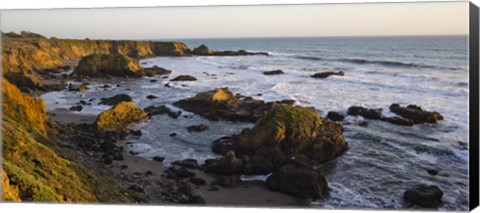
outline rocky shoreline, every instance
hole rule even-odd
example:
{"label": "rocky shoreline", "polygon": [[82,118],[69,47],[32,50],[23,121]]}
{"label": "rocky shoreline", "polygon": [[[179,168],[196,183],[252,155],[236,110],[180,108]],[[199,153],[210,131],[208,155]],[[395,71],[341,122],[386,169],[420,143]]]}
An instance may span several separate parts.
{"label": "rocky shoreline", "polygon": [[[165,56],[228,56],[269,55],[263,52],[231,51],[212,51],[204,44],[192,50],[180,42],[151,42],[103,41],[94,45],[91,40],[75,41],[44,38],[37,34],[24,33],[20,35],[5,34],[4,75],[2,90],[8,99],[3,104],[7,122],[37,131],[42,136],[28,135],[60,153],[59,158],[79,163],[85,167],[78,179],[84,182],[84,176],[93,177],[88,170],[100,174],[97,180],[113,180],[112,193],[95,197],[97,182],[89,183],[89,189],[71,189],[79,194],[87,192],[91,196],[80,201],[127,202],[162,204],[269,206],[298,206],[307,207],[310,199],[321,199],[328,195],[330,189],[327,180],[319,166],[350,151],[343,135],[344,118],[348,116],[360,116],[367,119],[384,121],[396,125],[411,126],[419,124],[434,124],[444,119],[440,113],[427,111],[416,105],[401,106],[394,103],[388,109],[397,116],[389,117],[382,114],[382,109],[370,109],[360,106],[350,106],[346,114],[331,111],[324,119],[315,108],[295,106],[295,100],[281,100],[266,102],[240,94],[235,94],[228,88],[215,88],[175,102],[174,106],[213,121],[247,122],[255,124],[252,128],[243,130],[238,134],[224,137],[212,142],[212,150],[221,157],[208,159],[201,165],[194,159],[185,159],[174,162],[168,167],[164,166],[162,156],[155,157],[153,161],[138,157],[134,151],[129,149],[129,139],[133,137],[142,138],[142,129],[136,129],[135,124],[146,119],[158,119],[155,115],[166,114],[175,119],[182,114],[162,105],[139,108],[130,96],[123,94],[102,98],[99,104],[112,106],[97,116],[82,116],[73,112],[82,111],[82,106],[89,105],[91,101],[82,101],[68,109],[46,112],[45,105],[41,99],[36,99],[20,92],[44,92],[62,90],[80,92],[88,89],[90,79],[101,78],[135,78],[160,75],[173,81],[196,81],[195,76],[179,75],[170,78],[172,71],[161,67],[145,68],[140,65],[138,58]],[[64,195],[70,192],[44,187],[54,198],[28,193],[34,183],[26,184],[11,177],[16,177],[14,166],[7,166],[5,170],[8,186],[14,186],[12,200],[79,201]],[[419,186],[404,193],[405,200],[424,208],[434,208],[441,204],[442,192],[437,186]],[[38,158],[24,159],[41,178],[45,163]],[[53,44],[58,51],[49,54],[40,62],[29,57],[52,47]],[[332,76],[345,76],[344,71],[317,73],[309,77],[322,79]],[[242,175],[268,175],[265,181],[241,181]],[[7,161],[16,162],[18,153],[13,144],[11,149],[7,146]],[[200,132],[209,129],[206,125],[193,123],[187,127],[189,132]],[[21,59],[15,47],[20,45],[31,48]],[[68,52],[66,46],[80,46],[84,51],[77,53]],[[268,76],[285,74],[281,69],[262,73]],[[63,64],[67,60],[78,60],[78,64],[73,66]],[[65,84],[68,80],[81,81],[81,85]],[[147,99],[162,98],[150,94]],[[357,125],[367,126],[369,122],[365,121]],[[17,136],[13,132],[11,144]],[[117,193],[126,195],[117,199]],[[65,168],[77,168],[68,164]],[[104,85],[105,90],[113,85]],[[20,71],[20,67],[30,69]],[[415,202],[419,199],[426,202]]]}

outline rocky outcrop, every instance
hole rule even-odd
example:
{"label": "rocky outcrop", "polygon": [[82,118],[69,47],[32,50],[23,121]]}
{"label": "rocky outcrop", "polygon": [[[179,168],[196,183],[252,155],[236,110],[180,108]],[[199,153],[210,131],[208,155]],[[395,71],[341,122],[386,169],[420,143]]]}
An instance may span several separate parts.
{"label": "rocky outcrop", "polygon": [[[225,138],[214,142],[215,152],[222,154],[226,152],[235,152],[229,154],[229,158],[220,159],[218,164],[209,163],[214,166],[228,165],[223,167],[234,165],[230,170],[234,173],[251,174],[265,174],[277,169],[286,161],[290,159],[296,159],[307,164],[313,164],[322,163],[335,158],[343,153],[347,148],[347,144],[343,137],[343,128],[341,125],[325,120],[312,108],[295,107],[285,104],[279,104],[275,103],[271,108],[252,129],[248,129],[239,134],[229,138]],[[207,164],[207,170],[213,171]]]}
{"label": "rocky outcrop", "polygon": [[185,56],[190,55],[191,51],[188,46],[183,43],[173,41],[175,42],[153,42],[153,51],[156,56]]}
{"label": "rocky outcrop", "polygon": [[[235,95],[227,88],[220,88],[213,90],[199,93],[193,97],[181,100],[172,104],[185,110],[198,114],[210,120],[217,121],[222,120],[249,122],[255,122],[272,106],[273,102],[266,103],[260,100],[256,100],[250,97],[241,96],[240,94]],[[286,100],[282,103],[294,104],[287,100]]]}
{"label": "rocky outcrop", "polygon": [[48,90],[47,89],[43,83],[41,77],[37,74],[33,72],[20,71],[18,72],[8,72],[4,74],[4,77],[10,82],[18,87],[22,92],[29,93],[36,90],[44,91]]}
{"label": "rocky outcrop", "polygon": [[345,116],[337,112],[333,111],[329,111],[326,117],[328,119],[334,121],[343,121],[345,118]]}
{"label": "rocky outcrop", "polygon": [[438,186],[421,184],[414,187],[405,191],[404,195],[404,199],[418,206],[426,208],[433,208],[437,207],[441,204],[442,200],[443,192]]}
{"label": "rocky outcrop", "polygon": [[134,102],[129,101],[127,102],[121,102],[110,109],[100,113],[95,122],[95,125],[99,131],[105,132],[110,131],[115,131],[123,129],[132,123],[137,122],[141,120],[148,115],[142,109],[138,108]]}
{"label": "rocky outcrop", "polygon": [[343,76],[346,74],[342,71],[338,71],[340,72],[324,72],[316,73],[310,77],[314,78],[326,78],[333,75],[342,76]]}
{"label": "rocky outcrop", "polygon": [[369,109],[364,107],[358,106],[353,106],[349,108],[347,114],[355,116],[361,116],[365,118],[375,120],[379,120],[391,123],[397,125],[411,126],[415,124],[430,123],[436,123],[440,120],[443,120],[443,117],[437,112],[432,112],[426,111],[415,105],[410,105],[406,107],[401,107],[397,104],[392,104],[390,107],[390,111],[400,116],[389,117],[383,116],[381,108],[375,109]]}
{"label": "rocky outcrop", "polygon": [[171,80],[172,81],[195,81],[198,79],[193,76],[189,75],[181,75],[179,76],[178,76]]}
{"label": "rocky outcrop", "polygon": [[441,120],[443,120],[443,116],[440,113],[436,112],[432,112],[424,110],[420,107],[415,105],[409,105],[406,107],[402,107],[398,104],[393,104],[389,107],[390,111],[406,119],[412,120],[415,124],[430,123],[436,123]]}
{"label": "rocky outcrop", "polygon": [[111,106],[119,104],[121,102],[128,102],[132,101],[132,99],[129,95],[125,94],[118,94],[108,98],[101,98],[101,100],[99,104],[106,105],[111,105]]}
{"label": "rocky outcrop", "polygon": [[281,70],[273,70],[271,71],[266,71],[262,73],[265,75],[280,75],[285,73]]}
{"label": "rocky outcrop", "polygon": [[209,49],[206,45],[203,44],[193,50],[192,54],[194,55],[211,56],[239,56],[258,55],[263,55],[268,56],[268,53],[264,52],[248,52],[244,50],[232,51],[213,51]]}
{"label": "rocky outcrop", "polygon": [[137,61],[133,60],[126,56],[121,54],[93,54],[82,58],[72,74],[72,76],[87,77],[138,77],[143,76],[142,69],[143,69]]}
{"label": "rocky outcrop", "polygon": [[329,190],[327,180],[319,169],[315,169],[311,167],[304,165],[300,163],[293,162],[284,165],[270,175],[267,180],[267,186],[272,190],[280,191],[300,197],[308,199],[318,199],[322,197],[327,194]]}

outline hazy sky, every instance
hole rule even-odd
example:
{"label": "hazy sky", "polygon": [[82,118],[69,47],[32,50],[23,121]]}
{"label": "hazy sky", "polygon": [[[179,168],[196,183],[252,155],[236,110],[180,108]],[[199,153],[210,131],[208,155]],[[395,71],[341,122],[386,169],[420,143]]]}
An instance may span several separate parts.
{"label": "hazy sky", "polygon": [[468,34],[468,2],[442,2],[426,3],[333,4],[301,5],[257,6],[178,7],[150,8],[90,9],[18,10],[1,11],[1,30],[5,32],[25,30],[40,33],[49,37],[54,36],[62,38],[121,39],[201,38],[228,37],[267,37],[290,36],[357,36],[380,35],[435,35]]}

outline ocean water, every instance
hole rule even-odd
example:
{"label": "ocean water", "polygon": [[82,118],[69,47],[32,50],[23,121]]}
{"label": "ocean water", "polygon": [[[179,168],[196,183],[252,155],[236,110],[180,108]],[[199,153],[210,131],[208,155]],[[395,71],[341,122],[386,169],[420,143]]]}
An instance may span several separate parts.
{"label": "ocean water", "polygon": [[[444,191],[443,203],[439,210],[468,210],[468,95],[468,36],[430,37],[364,37],[324,38],[269,38],[181,40],[192,48],[204,44],[215,50],[241,50],[269,52],[270,56],[218,57],[214,56],[162,57],[140,60],[143,66],[148,67],[156,65],[172,70],[171,78],[183,74],[194,75],[199,81],[189,82],[172,82],[160,76],[151,78],[95,80],[89,90],[79,93],[64,91],[47,93],[41,96],[46,102],[48,110],[76,105],[79,100],[98,99],[90,106],[85,106],[81,113],[95,115],[109,107],[97,104],[100,98],[122,93],[129,94],[140,107],[164,104],[174,109],[179,110],[171,105],[175,101],[192,96],[199,92],[221,87],[229,87],[231,91],[267,101],[294,99],[297,105],[315,107],[322,116],[332,110],[346,113],[347,108],[353,105],[384,109],[384,114],[392,115],[387,108],[393,103],[418,105],[427,110],[440,112],[446,119],[437,124],[416,125],[412,127],[400,126],[378,121],[368,121],[368,128],[356,124],[364,119],[360,117],[347,116],[344,135],[350,149],[343,155],[332,161],[322,165],[331,190],[328,196],[319,200],[312,200],[310,205],[322,208],[410,208],[403,202],[403,191],[418,183],[435,184]],[[165,115],[159,115],[138,125],[144,134],[141,138],[131,138],[131,148],[147,159],[158,155],[166,157],[165,164],[184,158],[195,158],[201,160],[217,156],[210,150],[211,142],[223,136],[234,134],[254,125],[248,123],[212,122],[188,112],[183,112],[187,117],[173,119]],[[326,79],[309,78],[313,73],[327,71],[344,71],[346,76],[333,76]],[[210,126],[210,130],[200,133],[187,133],[186,126],[203,123]],[[261,72],[280,69],[286,74],[277,76],[265,76]],[[105,90],[99,87],[105,83],[120,86]],[[440,173],[435,176],[427,174],[426,169],[437,169]],[[157,99],[150,100],[145,97],[150,94],[157,95]],[[245,177],[245,179],[261,180],[265,177]],[[159,79],[155,84],[150,82],[152,78]],[[177,133],[177,137],[170,137],[170,133]],[[170,82],[170,89],[163,86]]]}

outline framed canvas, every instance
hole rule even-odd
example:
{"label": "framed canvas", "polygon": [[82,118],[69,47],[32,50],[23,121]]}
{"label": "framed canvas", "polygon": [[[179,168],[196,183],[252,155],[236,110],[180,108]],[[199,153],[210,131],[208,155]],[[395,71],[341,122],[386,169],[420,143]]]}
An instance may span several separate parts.
{"label": "framed canvas", "polygon": [[119,205],[188,206],[323,209],[467,211],[478,206],[479,176],[479,103],[479,47],[479,11],[475,4],[467,1],[431,2],[217,6],[7,10],[1,10],[2,129],[1,200],[6,203],[68,203]]}

